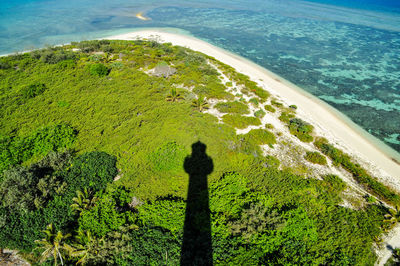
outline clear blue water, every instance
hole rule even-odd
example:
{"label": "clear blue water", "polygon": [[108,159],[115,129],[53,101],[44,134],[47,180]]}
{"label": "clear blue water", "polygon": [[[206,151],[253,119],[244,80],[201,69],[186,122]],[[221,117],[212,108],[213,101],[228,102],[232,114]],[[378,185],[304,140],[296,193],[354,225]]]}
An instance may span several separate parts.
{"label": "clear blue water", "polygon": [[[283,77],[330,104],[349,117],[356,123],[398,151],[400,151],[400,1],[386,0],[314,0],[310,1],[288,0],[215,0],[185,1],[123,0],[78,0],[58,1],[28,0],[8,1],[0,0],[0,54],[8,53],[75,41],[102,37],[118,33],[127,32],[139,27],[170,27],[183,29],[198,37],[249,59]],[[153,20],[147,21],[138,20],[134,14],[142,10]]]}

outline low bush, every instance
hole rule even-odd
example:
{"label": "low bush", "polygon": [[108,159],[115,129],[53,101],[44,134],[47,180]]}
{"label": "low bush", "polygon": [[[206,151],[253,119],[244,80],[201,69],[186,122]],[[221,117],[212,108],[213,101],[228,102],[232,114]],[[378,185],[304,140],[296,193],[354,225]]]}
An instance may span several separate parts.
{"label": "low bush", "polygon": [[281,107],[284,105],[282,103],[275,100],[271,100],[271,104],[277,107]]}
{"label": "low bush", "polygon": [[282,112],[280,116],[279,115],[279,120],[286,123],[287,124],[291,123],[290,122],[290,119],[294,118],[295,116],[294,114],[286,112]]}
{"label": "low bush", "polygon": [[180,145],[175,142],[166,143],[155,151],[149,154],[148,158],[155,170],[160,171],[164,171],[177,170],[182,169],[184,159],[187,153],[184,147]]}
{"label": "low bush", "polygon": [[267,130],[263,129],[253,129],[248,132],[248,133],[244,135],[247,139],[257,145],[263,145],[268,144],[273,145],[271,144],[276,144],[276,139],[274,134]]}
{"label": "low bush", "polygon": [[266,130],[267,129],[274,129],[274,126],[272,124],[268,123],[265,125]]}
{"label": "low bush", "polygon": [[268,111],[274,113],[276,112],[276,109],[270,105],[265,105],[264,107],[266,111]]}
{"label": "low bush", "polygon": [[302,120],[298,118],[294,118],[289,121],[289,129],[290,133],[294,135],[300,140],[303,142],[309,142],[313,141],[313,137],[309,134],[313,131],[313,126]]}
{"label": "low bush", "polygon": [[258,98],[252,98],[248,101],[251,103],[255,106],[258,106],[259,102],[257,99]]}
{"label": "low bush", "polygon": [[257,86],[256,86],[252,88],[251,91],[260,98],[260,102],[265,102],[268,98],[270,95],[270,93]]}
{"label": "low bush", "polygon": [[265,115],[266,114],[264,110],[260,109],[254,112],[254,116],[259,118],[263,118]]}
{"label": "low bush", "polygon": [[307,151],[305,156],[304,157],[306,160],[315,164],[326,165],[327,163],[327,161],[325,157],[318,152],[311,152]]}
{"label": "low bush", "polygon": [[216,109],[222,113],[247,114],[249,113],[249,110],[247,105],[240,102],[234,101],[236,102],[221,102],[216,104],[215,107]]}
{"label": "low bush", "polygon": [[251,125],[255,125],[256,126],[261,125],[261,122],[259,118],[255,117],[250,117],[242,116],[238,114],[227,114],[222,117],[222,121],[227,124],[233,127],[240,129],[242,129],[246,128]]}

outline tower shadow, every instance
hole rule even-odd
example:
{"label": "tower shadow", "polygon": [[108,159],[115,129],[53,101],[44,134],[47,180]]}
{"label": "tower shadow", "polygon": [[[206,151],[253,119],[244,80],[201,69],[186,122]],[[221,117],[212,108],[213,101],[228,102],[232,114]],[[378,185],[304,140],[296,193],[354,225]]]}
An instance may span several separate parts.
{"label": "tower shadow", "polygon": [[211,158],[206,153],[206,145],[199,141],[192,145],[192,154],[186,157],[184,163],[184,169],[189,175],[189,183],[186,207],[183,238],[181,250],[181,256],[180,265],[213,265],[212,254],[211,225],[210,217],[209,198],[207,177],[213,170],[213,163]]}

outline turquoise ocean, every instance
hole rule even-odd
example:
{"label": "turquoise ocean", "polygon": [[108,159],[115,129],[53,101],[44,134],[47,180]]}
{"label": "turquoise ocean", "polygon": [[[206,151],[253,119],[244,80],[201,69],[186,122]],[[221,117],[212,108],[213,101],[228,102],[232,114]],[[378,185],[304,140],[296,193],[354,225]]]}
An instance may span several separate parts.
{"label": "turquoise ocean", "polygon": [[[133,31],[139,28],[160,27],[175,28],[242,56],[281,76],[334,107],[368,132],[400,153],[400,1],[386,0],[314,0],[310,1],[288,0],[207,0],[172,0],[168,1],[140,0],[60,0],[56,1],[32,0],[0,0],[0,54],[10,53],[77,41],[92,39]],[[142,11],[152,20],[143,21],[136,18],[135,13]]]}

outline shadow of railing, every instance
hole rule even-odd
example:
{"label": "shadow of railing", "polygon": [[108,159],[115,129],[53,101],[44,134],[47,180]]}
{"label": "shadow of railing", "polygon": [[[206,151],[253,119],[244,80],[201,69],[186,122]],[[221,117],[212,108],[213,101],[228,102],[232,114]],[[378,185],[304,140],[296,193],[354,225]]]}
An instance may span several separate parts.
{"label": "shadow of railing", "polygon": [[184,159],[184,169],[189,175],[189,182],[186,207],[183,238],[181,250],[181,265],[213,265],[212,254],[211,225],[209,203],[209,198],[207,177],[213,170],[213,163],[211,157],[207,156],[206,151],[206,145],[198,141],[192,145],[192,154]]}

